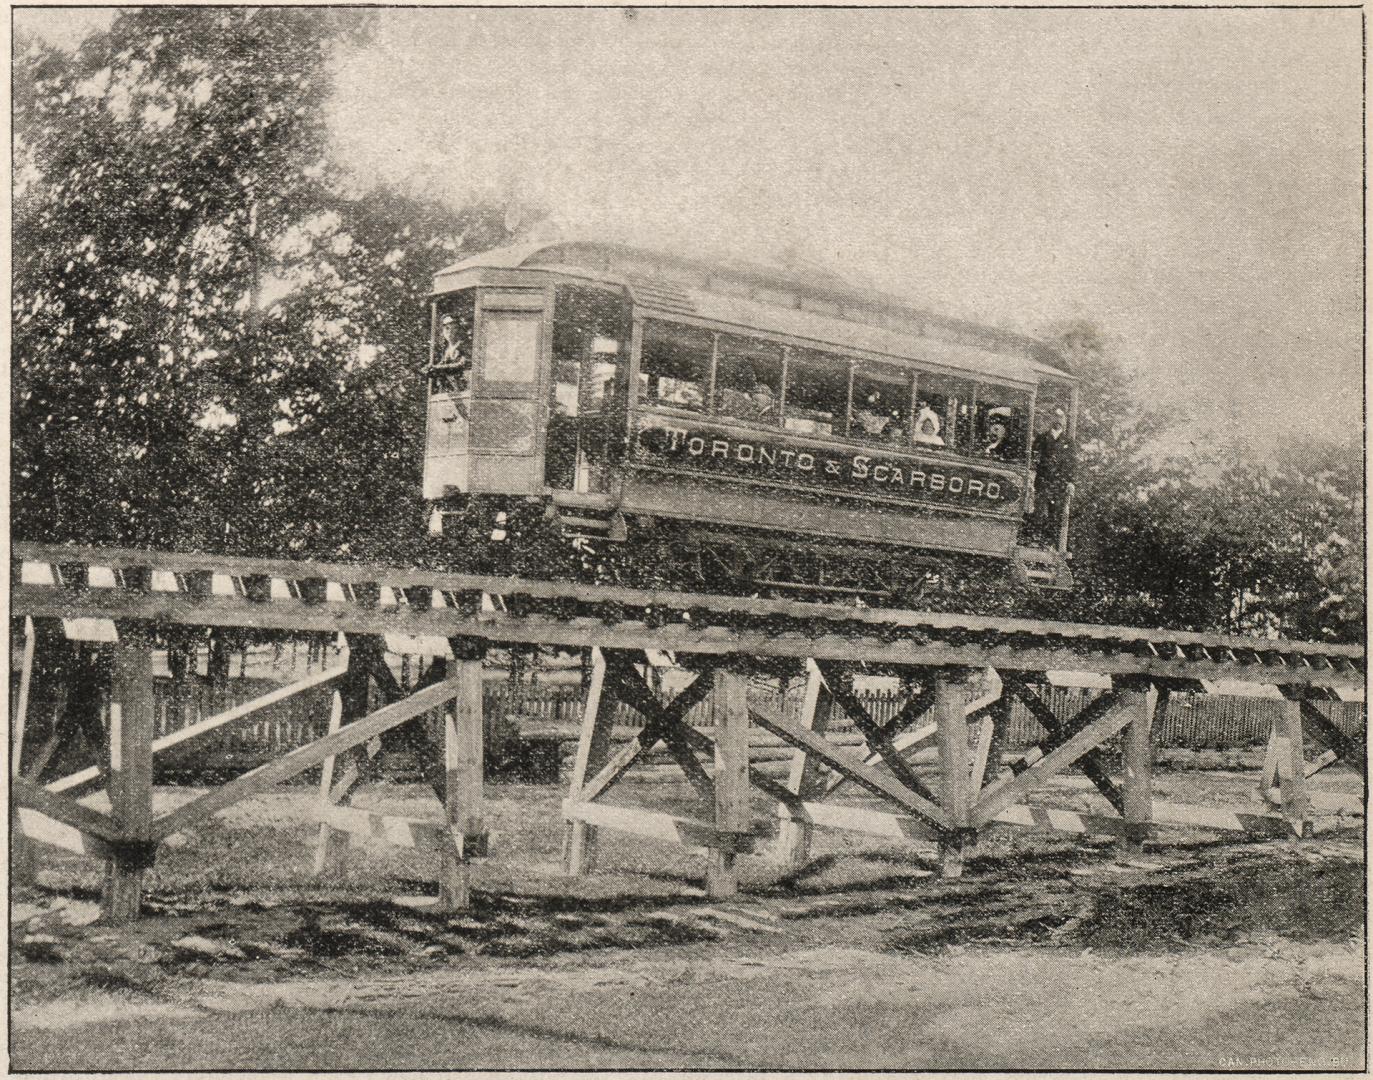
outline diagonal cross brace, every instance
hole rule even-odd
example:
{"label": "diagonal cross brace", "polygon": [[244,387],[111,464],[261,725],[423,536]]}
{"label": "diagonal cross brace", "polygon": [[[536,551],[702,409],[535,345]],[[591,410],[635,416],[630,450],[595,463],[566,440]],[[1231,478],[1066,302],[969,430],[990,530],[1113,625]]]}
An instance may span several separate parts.
{"label": "diagonal cross brace", "polygon": [[[878,724],[854,692],[848,675],[830,663],[819,663],[820,668],[831,696],[853,720],[873,752],[880,756],[882,761],[903,785],[923,799],[937,804],[938,798],[916,775],[911,767],[893,746],[891,733]],[[896,719],[911,722],[918,716],[911,708],[920,698],[911,701]]]}
{"label": "diagonal cross brace", "polygon": [[[1008,673],[1003,676],[1003,687],[1023,703],[1033,716],[1049,733],[1049,738],[1035,748],[1042,757],[1061,745],[1076,731],[1093,722],[1096,716],[1109,709],[1116,700],[1114,693],[1104,694],[1091,702],[1068,722],[1062,722],[1020,676]],[[1112,779],[1101,752],[1092,748],[1077,763],[1082,772],[1088,777],[1117,812],[1123,815],[1125,802],[1124,794]]]}
{"label": "diagonal cross brace", "polygon": [[974,809],[973,820],[974,827],[980,827],[990,822],[1003,810],[1025,797],[1034,786],[1068,767],[1135,719],[1136,713],[1130,700],[1111,692],[1096,701],[1108,700],[1100,715],[1051,750],[1028,769],[1011,778],[988,786]]}
{"label": "diagonal cross brace", "polygon": [[[682,734],[686,726],[683,722],[684,715],[703,699],[713,684],[713,672],[707,677],[699,676],[668,705],[664,706],[623,657],[617,656],[607,666],[615,675],[610,687],[611,695],[641,712],[648,721],[644,734],[648,736],[650,727],[657,740],[662,740],[670,753],[700,797],[711,803],[714,799],[714,782],[692,752]],[[643,751],[652,747],[644,745]]]}
{"label": "diagonal cross brace", "polygon": [[152,838],[161,840],[215,814],[242,799],[267,789],[333,756],[359,745],[429,710],[443,705],[458,695],[462,681],[460,677],[446,680],[394,703],[243,775],[157,819],[153,824]]}
{"label": "diagonal cross brace", "polygon": [[[692,778],[691,766],[682,763],[688,759],[696,768],[695,788],[705,797],[701,780],[711,782],[683,740],[681,718],[708,694],[713,683],[713,669],[705,670],[668,705],[662,705],[639,679],[630,665],[617,655],[607,655],[604,692],[638,710],[646,716],[648,722],[638,736],[612,755],[599,772],[578,790],[578,802],[591,802],[606,791],[627,771],[638,757],[652,749],[660,740],[671,740],[676,735],[679,750],[674,751],[674,757]],[[668,741],[670,750],[674,742]],[[713,799],[713,784],[710,790]]]}
{"label": "diagonal cross brace", "polygon": [[1346,763],[1366,777],[1367,764],[1365,748],[1358,739],[1346,735],[1308,699],[1293,692],[1290,688],[1280,686],[1280,692],[1290,700],[1299,700],[1302,719],[1305,724],[1314,729],[1318,737]]}
{"label": "diagonal cross brace", "polygon": [[31,779],[21,776],[11,777],[10,788],[12,798],[17,805],[35,810],[55,820],[105,841],[117,843],[123,838],[119,827],[112,818],[82,805],[68,796],[53,793]]}
{"label": "diagonal cross brace", "polygon": [[948,817],[936,803],[917,794],[885,775],[867,766],[863,762],[835,749],[823,736],[750,707],[752,721],[797,748],[812,754],[872,793],[896,803],[909,812],[940,829],[948,828]]}

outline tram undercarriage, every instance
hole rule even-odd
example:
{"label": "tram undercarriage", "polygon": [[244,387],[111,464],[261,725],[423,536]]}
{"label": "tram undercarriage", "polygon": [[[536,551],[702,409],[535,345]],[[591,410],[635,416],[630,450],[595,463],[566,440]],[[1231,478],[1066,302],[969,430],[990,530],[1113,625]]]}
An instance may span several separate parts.
{"label": "tram undercarriage", "polygon": [[547,500],[474,496],[440,505],[431,521],[431,532],[441,532],[443,559],[455,571],[627,586],[767,597],[845,601],[871,606],[941,610],[1031,612],[1044,607],[1035,597],[1072,588],[1072,578],[1065,559],[1054,551],[1017,545],[1009,558],[817,540],[813,537],[755,529],[720,530],[675,520],[559,506]]}

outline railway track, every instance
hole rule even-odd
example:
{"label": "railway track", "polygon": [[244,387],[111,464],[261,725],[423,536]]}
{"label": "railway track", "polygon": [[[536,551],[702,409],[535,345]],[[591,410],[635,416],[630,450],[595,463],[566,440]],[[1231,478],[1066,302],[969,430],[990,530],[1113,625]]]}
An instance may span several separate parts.
{"label": "railway track", "polygon": [[1118,677],[1131,675],[1182,682],[1231,682],[1301,687],[1339,697],[1366,681],[1365,649],[1356,646],[1093,624],[857,607],[840,604],[739,597],[446,573],[368,564],[346,564],[19,543],[12,548],[12,614],[20,616],[148,621],[164,625],[232,626],[263,631],[383,633],[430,639],[479,638],[498,643],[538,643],[567,647],[642,648],[650,637],[654,648],[691,653],[833,659],[881,665],[963,665],[1039,671],[1082,668]]}

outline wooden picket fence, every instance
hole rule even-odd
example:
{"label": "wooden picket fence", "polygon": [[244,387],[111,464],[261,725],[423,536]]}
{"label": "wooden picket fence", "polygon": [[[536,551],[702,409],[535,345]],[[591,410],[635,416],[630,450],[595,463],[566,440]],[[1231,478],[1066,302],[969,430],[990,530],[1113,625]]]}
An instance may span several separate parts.
{"label": "wooden picket fence", "polygon": [[[1166,748],[1222,749],[1263,743],[1280,703],[1267,699],[1174,694],[1158,734],[1158,744]],[[313,695],[313,700],[291,700],[264,712],[262,718],[195,742],[197,754],[246,760],[280,754],[321,736],[327,727],[328,703],[326,695]],[[580,688],[574,684],[525,685],[513,690],[508,682],[490,682],[485,689],[485,706],[492,724],[507,721],[521,729],[575,731],[580,719]],[[156,688],[156,732],[159,736],[271,691],[277,684],[258,678],[233,678],[218,692],[204,681],[186,688],[179,704],[174,701],[170,680],[158,680]],[[1033,745],[1041,736],[1041,729],[1018,701],[1013,707],[1008,749]],[[1363,730],[1364,705],[1360,703],[1327,703],[1320,706],[1340,730],[1353,735]],[[1055,688],[1048,696],[1048,703],[1058,717],[1072,717],[1095,692],[1072,688]],[[905,699],[899,693],[880,691],[860,694],[875,719],[884,723],[899,711]],[[620,703],[614,723],[625,728],[640,728],[644,721],[636,711]],[[710,699],[688,712],[689,722],[696,726],[711,726]],[[784,698],[788,711],[799,709],[801,686],[795,685]],[[831,731],[847,731],[853,727],[847,717],[835,716]]]}

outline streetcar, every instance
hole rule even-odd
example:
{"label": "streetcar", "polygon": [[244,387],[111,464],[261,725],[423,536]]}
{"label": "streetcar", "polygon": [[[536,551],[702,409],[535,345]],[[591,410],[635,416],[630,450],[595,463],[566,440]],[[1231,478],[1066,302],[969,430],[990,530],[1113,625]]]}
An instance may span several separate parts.
{"label": "streetcar", "polygon": [[596,565],[600,580],[775,595],[854,597],[876,603],[911,603],[986,570],[1024,585],[1059,590],[1071,587],[1066,504],[1051,532],[1026,537],[1034,496],[1034,437],[1057,412],[1071,442],[1076,421],[1077,382],[1044,343],[1019,334],[937,315],[822,273],[709,260],[604,242],[570,241],[497,249],[448,266],[434,277],[423,488],[431,526],[457,560],[478,571],[556,575]]}

